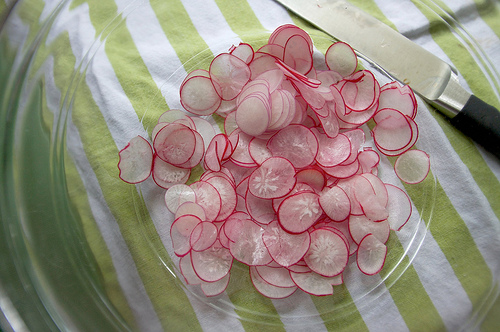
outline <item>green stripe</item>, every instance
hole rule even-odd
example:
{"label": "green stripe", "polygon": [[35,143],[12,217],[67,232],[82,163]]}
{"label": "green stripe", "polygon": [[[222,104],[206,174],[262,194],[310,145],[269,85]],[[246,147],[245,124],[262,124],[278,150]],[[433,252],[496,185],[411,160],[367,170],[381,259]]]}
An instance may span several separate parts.
{"label": "green stripe", "polygon": [[240,320],[245,330],[249,332],[259,332],[263,330],[281,331],[285,330],[277,312],[271,300],[261,295],[254,288],[250,279],[249,270],[248,266],[235,261],[232,268],[230,282],[226,291],[231,301],[235,306],[235,312],[240,316]]}
{"label": "green stripe", "polygon": [[494,1],[474,0],[477,10],[479,14],[485,23],[489,25],[496,35],[500,38],[500,6],[498,1]]}
{"label": "green stripe", "polygon": [[[161,267],[156,259],[151,259],[150,243],[157,244],[162,242],[157,237],[146,240],[142,233],[141,225],[137,223],[137,212],[144,204],[138,197],[134,187],[124,183],[117,178],[117,162],[118,150],[108,130],[99,108],[92,99],[91,93],[86,84],[82,81],[76,94],[73,109],[73,120],[79,130],[87,157],[97,177],[106,201],[117,221],[123,236],[129,248],[147,292],[165,329],[188,328],[195,331],[201,329],[191,306],[185,294],[179,285],[175,284],[167,270]],[[75,60],[67,34],[63,34],[58,39],[60,52],[55,55],[55,75],[57,87],[64,93],[67,87],[63,78],[73,71]],[[148,225],[153,224],[147,215],[140,215],[142,221]],[[142,205],[132,206],[131,198]],[[164,257],[169,257],[165,252],[159,252]]]}
{"label": "green stripe", "polygon": [[217,0],[215,0],[216,3],[232,30],[244,40],[248,38],[254,38],[257,36],[265,34],[269,35],[270,31],[266,31],[251,8],[247,1]]}
{"label": "green stripe", "polygon": [[328,331],[357,331],[355,332],[369,331],[361,315],[354,304],[351,295],[344,284],[334,287],[334,294],[330,296],[319,297],[315,296],[311,296],[311,299],[315,305]]}

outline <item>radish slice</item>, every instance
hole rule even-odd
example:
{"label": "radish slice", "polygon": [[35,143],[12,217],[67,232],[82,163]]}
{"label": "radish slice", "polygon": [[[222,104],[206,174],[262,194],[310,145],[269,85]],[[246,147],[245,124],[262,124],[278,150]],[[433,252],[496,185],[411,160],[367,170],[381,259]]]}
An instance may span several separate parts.
{"label": "radish slice", "polygon": [[350,157],[351,153],[351,142],[347,136],[342,134],[337,135],[335,138],[329,138],[328,136],[318,133],[316,136],[318,140],[318,152],[316,158],[317,163],[321,166],[328,167],[332,167],[340,164],[346,161]]}
{"label": "radish slice", "polygon": [[419,150],[415,149],[413,150],[409,150],[404,153],[398,157],[394,165],[395,172],[398,177],[404,182],[410,184],[414,184],[422,182],[427,176],[430,170],[430,160],[429,156],[426,152]]}
{"label": "radish slice", "polygon": [[239,43],[239,45],[235,47],[233,47],[230,51],[230,53],[243,61],[247,64],[251,63],[254,57],[254,50],[253,50],[252,46],[246,43]]}
{"label": "radish slice", "polygon": [[235,259],[250,266],[259,265],[265,265],[271,262],[272,259],[262,239],[262,234],[264,233],[264,229],[251,220],[245,219],[240,220],[240,227],[237,232],[232,231],[232,236],[230,236],[226,233],[231,241],[229,244],[229,248],[232,255]]}
{"label": "radish slice", "polygon": [[191,173],[190,169],[186,168],[182,168],[174,166],[162,160],[156,155],[153,162],[153,167],[152,176],[155,183],[162,188],[167,189],[175,185],[179,184],[183,184],[187,182]]}
{"label": "radish slice", "polygon": [[242,60],[234,55],[227,53],[222,53],[214,58],[211,63],[209,71],[212,82],[218,95],[224,100],[231,100],[237,97],[243,87],[250,79],[251,73],[249,68],[245,61]]}
{"label": "radish slice", "polygon": [[190,112],[197,115],[210,115],[214,113],[221,104],[221,99],[214,87],[210,78],[202,76],[194,76],[185,81],[181,86],[180,93],[180,102],[185,109]]}
{"label": "radish slice", "polygon": [[345,102],[346,107],[353,111],[364,111],[369,109],[378,104],[378,99],[380,92],[380,87],[377,81],[371,72],[366,70],[361,70],[344,79],[345,82],[340,90]]}
{"label": "radish slice", "polygon": [[384,109],[377,112],[374,119],[377,124],[372,131],[375,143],[385,150],[396,151],[408,147],[414,135],[413,129],[409,118],[395,109]]}
{"label": "radish slice", "polygon": [[156,134],[153,144],[153,146],[159,158],[168,163],[177,166],[187,162],[193,154],[196,146],[196,137],[193,130],[181,124],[172,123],[167,125]]}
{"label": "radish slice", "polygon": [[318,296],[332,295],[334,291],[333,286],[335,285],[339,285],[343,283],[342,274],[332,277],[325,277],[318,274],[314,272],[302,273],[290,272],[291,279],[298,287],[307,293]]}
{"label": "radish slice", "polygon": [[287,232],[281,228],[277,221],[272,221],[266,228],[262,236],[265,245],[274,261],[280,265],[285,267],[289,267],[295,264],[301,260],[309,248],[310,242],[310,236],[308,232],[306,232],[299,234],[292,234]]}
{"label": "radish slice", "polygon": [[213,282],[206,282],[202,281],[201,286],[201,288],[205,296],[211,297],[219,295],[224,292],[228,285],[230,280],[230,275],[229,273],[221,279]]}
{"label": "radish slice", "polygon": [[379,99],[379,109],[387,108],[391,108],[395,109],[408,116],[414,119],[416,115],[417,109],[417,102],[414,94],[412,90],[407,86],[402,86],[397,82],[391,82],[381,87],[381,91]]}
{"label": "radish slice", "polygon": [[177,212],[179,207],[184,203],[189,202],[195,202],[196,198],[195,193],[188,185],[182,184],[178,184],[169,188],[165,193],[165,201],[166,205],[170,212],[175,213]]}
{"label": "radish slice", "polygon": [[239,105],[236,111],[236,122],[239,128],[248,135],[254,136],[258,136],[264,133],[268,128],[270,117],[269,102],[265,99],[249,96],[243,101]]}
{"label": "radish slice", "polygon": [[344,77],[351,75],[356,69],[357,65],[357,57],[353,49],[347,44],[343,42],[336,42],[329,47],[326,52],[325,57],[326,63],[329,69],[334,71]]}
{"label": "radish slice", "polygon": [[268,224],[275,219],[275,212],[273,208],[273,201],[257,197],[247,190],[246,197],[245,195],[246,208],[251,217],[256,221],[261,224]]}
{"label": "radish slice", "polygon": [[294,25],[290,24],[286,24],[277,28],[270,36],[268,42],[270,44],[276,44],[280,45],[285,46],[285,45],[289,38],[295,35],[299,35],[303,37],[307,42],[310,54],[313,52],[313,43],[311,37],[303,30]]}
{"label": "radish slice", "polygon": [[390,234],[390,227],[387,219],[383,221],[379,222],[375,222],[371,220],[367,217],[363,215],[358,216],[352,215],[349,218],[349,231],[353,240],[359,244],[364,237],[368,234],[373,234],[377,239],[383,243],[387,242]]}
{"label": "radish slice", "polygon": [[373,275],[379,273],[382,268],[384,264],[387,253],[387,248],[384,243],[377,239],[377,237],[372,234],[367,234],[361,241],[358,248],[356,261],[359,269],[365,274],[369,275]]}
{"label": "radish slice", "polygon": [[215,242],[217,238],[218,233],[218,229],[213,223],[209,222],[202,222],[195,227],[191,233],[190,238],[190,245],[193,251],[202,251],[206,250],[212,246]]}
{"label": "radish slice", "polygon": [[181,216],[186,215],[193,215],[197,217],[201,220],[206,220],[206,215],[204,210],[199,204],[189,201],[188,201],[179,205],[179,206],[175,212],[175,219],[176,219]]}
{"label": "radish slice", "polygon": [[293,281],[290,276],[289,270],[283,267],[256,266],[255,270],[264,281],[275,286],[285,288],[289,287],[293,287],[296,285]]}
{"label": "radish slice", "polygon": [[190,253],[186,254],[186,255],[181,257],[179,261],[179,266],[181,273],[183,276],[185,280],[188,285],[198,285],[204,282],[196,275],[191,262],[191,257]]}
{"label": "radish slice", "polygon": [[401,189],[395,186],[390,184],[385,184],[388,195],[388,202],[387,207],[388,215],[388,222],[392,230],[399,231],[406,223],[409,219],[411,215],[412,211],[412,207],[410,199],[406,193]]}
{"label": "radish slice", "polygon": [[198,217],[190,215],[186,215],[180,217],[173,222],[171,226],[170,233],[175,254],[179,256],[183,256],[187,254],[191,249],[190,240],[192,232],[198,224],[202,222]]}
{"label": "radish slice", "polygon": [[319,202],[319,195],[315,193],[303,192],[298,193],[288,197],[280,204],[278,211],[278,219],[281,226],[287,231],[295,234],[304,232],[314,224],[318,220],[322,213]]}
{"label": "radish slice", "polygon": [[273,157],[268,159],[254,171],[250,175],[248,187],[251,193],[256,196],[262,198],[278,198],[287,195],[293,188],[296,182],[295,175],[295,170],[292,164],[286,159],[278,157]]}
{"label": "radish slice", "polygon": [[311,239],[311,244],[307,253],[305,254],[304,259],[308,266],[315,272],[323,276],[330,277],[336,276],[343,272],[347,264],[349,255],[349,250],[346,244],[340,235],[333,231],[326,228],[322,228],[314,230],[310,233]]}
{"label": "radish slice", "polygon": [[280,299],[285,298],[291,295],[295,292],[297,288],[296,286],[288,287],[281,287],[275,286],[267,282],[260,276],[255,267],[251,266],[250,269],[250,274],[251,280],[254,286],[258,292],[267,297],[273,299]]}
{"label": "radish slice", "polygon": [[229,252],[229,250],[223,247],[217,240],[213,245],[206,250],[200,251],[191,251],[191,259],[194,270],[200,279],[207,282],[212,282],[217,281],[225,277],[229,272],[233,262],[233,258]]}
{"label": "radish slice", "polygon": [[124,181],[132,184],[139,183],[147,179],[151,175],[153,159],[153,152],[150,143],[140,136],[136,136],[130,140],[126,147],[119,152],[120,159],[118,164],[119,172],[120,170],[119,177]]}
{"label": "radish slice", "polygon": [[341,221],[346,219],[349,215],[351,211],[351,204],[349,198],[343,189],[337,186],[334,186],[321,194],[319,198],[319,202],[322,209],[328,217],[335,221]]}
{"label": "radish slice", "polygon": [[220,210],[218,215],[215,219],[215,221],[220,221],[224,220],[232,214],[236,206],[237,202],[236,192],[235,188],[227,177],[223,176],[217,176],[215,175],[211,177],[204,180],[215,188],[219,195],[220,199]]}
{"label": "radish slice", "polygon": [[319,170],[314,168],[304,169],[300,171],[296,174],[297,183],[301,183],[306,184],[313,188],[315,192],[321,192],[324,188],[326,184],[326,178],[323,172]]}
{"label": "radish slice", "polygon": [[318,151],[318,142],[314,134],[306,127],[299,125],[291,125],[277,132],[268,142],[268,147],[274,157],[282,157],[291,162],[294,167],[299,168],[307,167],[313,163]]}
{"label": "radish slice", "polygon": [[221,210],[221,197],[219,193],[215,187],[211,184],[205,181],[197,181],[190,185],[191,189],[194,191],[196,199],[196,203],[200,205],[205,210],[207,221],[212,221],[216,219],[219,214]]}

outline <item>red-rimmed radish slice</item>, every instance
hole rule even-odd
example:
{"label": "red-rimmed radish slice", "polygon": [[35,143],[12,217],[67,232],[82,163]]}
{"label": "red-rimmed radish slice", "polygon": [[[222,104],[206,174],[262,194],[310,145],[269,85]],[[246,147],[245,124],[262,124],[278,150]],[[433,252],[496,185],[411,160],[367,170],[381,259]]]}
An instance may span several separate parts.
{"label": "red-rimmed radish slice", "polygon": [[303,37],[307,42],[310,53],[313,53],[313,43],[311,38],[308,33],[303,30],[292,24],[284,24],[275,29],[271,34],[268,41],[269,44],[276,44],[280,45],[285,46],[288,39],[295,35],[299,35]]}
{"label": "red-rimmed radish slice", "polygon": [[232,146],[231,146],[227,137],[225,134],[218,134],[211,140],[206,150],[204,158],[204,167],[205,169],[217,172],[221,170],[221,166],[222,160],[228,148],[232,151]]}
{"label": "red-rimmed radish slice", "polygon": [[206,148],[209,144],[213,138],[216,134],[215,130],[211,123],[208,121],[200,117],[193,117],[192,120],[195,126],[195,130],[200,134],[203,139],[203,141]]}
{"label": "red-rimmed radish slice", "polygon": [[350,157],[351,153],[351,141],[346,135],[342,134],[337,135],[335,138],[331,138],[326,135],[322,134],[317,134],[318,144],[318,152],[316,156],[316,160],[319,165],[326,167],[332,167],[340,164],[346,161]]}
{"label": "red-rimmed radish slice", "polygon": [[185,280],[188,285],[198,285],[202,283],[203,282],[196,274],[192,266],[190,253],[185,254],[187,255],[181,257],[179,261],[179,266],[181,273],[183,276]]}
{"label": "red-rimmed radish slice", "polygon": [[344,77],[348,77],[349,75],[353,74],[356,69],[358,64],[356,55],[354,51],[351,46],[343,42],[336,42],[330,46],[327,50],[325,54],[325,60],[327,65],[329,69],[334,71]]}
{"label": "red-rimmed radish slice", "polygon": [[230,273],[229,273],[221,279],[213,282],[206,282],[202,281],[201,285],[201,289],[203,292],[205,296],[211,297],[219,295],[225,291],[229,283],[230,279]]}
{"label": "red-rimmed radish slice", "polygon": [[264,232],[264,228],[252,221],[247,219],[241,219],[239,222],[239,228],[235,233],[235,230],[231,231],[232,235],[230,237],[226,224],[226,234],[231,241],[229,244],[230,251],[234,258],[239,261],[250,266],[257,265],[265,265],[270,263],[272,259],[262,239],[262,235]]}
{"label": "red-rimmed radish slice", "polygon": [[191,215],[185,215],[176,219],[171,225],[170,234],[175,254],[178,256],[183,256],[187,254],[191,249],[190,240],[192,232],[198,224],[202,222],[198,217]]}
{"label": "red-rimmed radish slice", "polygon": [[421,150],[414,149],[407,151],[398,157],[394,165],[395,172],[398,177],[404,182],[410,184],[414,184],[422,182],[427,176],[430,170],[430,159],[429,155],[425,152]]}
{"label": "red-rimmed radish slice", "polygon": [[378,111],[373,118],[376,124],[372,131],[373,138],[376,145],[384,150],[394,151],[398,151],[409,146],[412,141],[413,137],[416,133],[413,132],[413,128],[411,124],[413,120],[395,109],[386,108]]}
{"label": "red-rimmed radish slice", "polygon": [[257,50],[257,56],[262,56],[262,54],[270,55],[274,58],[278,59],[283,60],[284,52],[284,46],[282,45],[268,43],[268,44],[264,45]]}
{"label": "red-rimmed radish slice", "polygon": [[228,217],[224,224],[223,230],[225,234],[230,241],[235,242],[238,238],[240,234],[240,229],[243,228],[246,222],[249,221],[253,222],[247,212],[239,211],[235,211],[232,215]]}
{"label": "red-rimmed radish slice", "polygon": [[380,92],[380,87],[378,82],[370,71],[365,70],[361,70],[344,79],[346,81],[340,90],[347,108],[353,111],[364,111],[369,109],[376,105],[377,105]]}
{"label": "red-rimmed radish slice", "polygon": [[379,109],[388,108],[393,108],[410,117],[414,119],[417,111],[417,102],[414,94],[411,88],[407,85],[401,86],[399,82],[393,81],[395,82],[388,83],[381,87],[381,92],[379,98]]}
{"label": "red-rimmed radish slice", "polygon": [[177,166],[187,162],[193,155],[196,145],[196,139],[195,132],[191,129],[181,124],[171,123],[162,128],[156,135],[153,142],[153,146],[157,156],[167,163]]}
{"label": "red-rimmed radish slice", "polygon": [[187,214],[193,215],[197,217],[202,220],[206,220],[206,215],[204,209],[198,204],[194,202],[190,201],[187,201],[181,204],[180,204],[175,212],[175,219],[183,215],[189,215]]}
{"label": "red-rimmed radish slice", "polygon": [[232,132],[229,136],[229,140],[234,148],[230,158],[233,162],[239,166],[248,168],[253,167],[257,165],[251,156],[248,148],[251,140],[254,138],[238,129]]}
{"label": "red-rimmed radish slice", "polygon": [[358,247],[358,245],[352,238],[349,232],[349,223],[347,218],[346,220],[339,222],[332,223],[329,227],[343,234],[343,238],[348,240],[347,241],[349,249],[349,254],[350,256],[356,252]]}
{"label": "red-rimmed radish slice", "polygon": [[233,258],[228,249],[222,246],[218,240],[211,247],[206,250],[200,251],[191,251],[191,258],[193,269],[200,279],[206,282],[213,282],[224,278],[229,272],[233,262]]}
{"label": "red-rimmed radish slice", "polygon": [[288,160],[294,167],[299,168],[307,167],[313,163],[318,151],[318,142],[315,135],[307,127],[300,125],[291,125],[282,129],[270,138],[268,142],[268,147],[274,157],[282,157]]}
{"label": "red-rimmed radish slice", "polygon": [[185,109],[191,113],[198,115],[204,116],[213,114],[221,104],[221,99],[214,87],[210,78],[202,76],[193,76],[185,81],[181,86],[180,93],[180,102]]}
{"label": "red-rimmed radish slice", "polygon": [[213,186],[217,191],[220,197],[221,203],[220,212],[214,221],[220,221],[224,220],[232,214],[236,206],[237,202],[236,192],[235,187],[227,177],[220,175],[222,176],[213,176],[204,180]]}
{"label": "red-rimmed radish slice", "polygon": [[323,86],[328,86],[328,87],[334,84],[336,84],[343,79],[343,76],[341,75],[335,71],[331,70],[318,70],[317,73],[317,79],[321,81]]}
{"label": "red-rimmed radish slice", "polygon": [[406,117],[412,129],[412,133],[413,133],[410,143],[400,149],[396,150],[391,150],[385,149],[381,146],[376,144],[377,149],[382,153],[385,155],[390,156],[398,156],[409,150],[409,149],[413,147],[417,140],[419,131],[416,122],[412,119],[408,117]]}
{"label": "red-rimmed radish slice", "polygon": [[221,197],[219,193],[215,187],[211,184],[205,181],[197,181],[190,185],[191,189],[195,192],[196,201],[195,202],[201,206],[205,210],[207,221],[212,221],[216,219],[219,214],[221,210]]}
{"label": "red-rimmed radish slice", "polygon": [[250,266],[250,275],[252,283],[258,292],[267,297],[273,299],[280,299],[285,298],[293,294],[297,290],[297,286],[289,287],[281,287],[275,286],[265,281],[259,274],[254,266]]}
{"label": "red-rimmed radish slice", "polygon": [[279,157],[273,157],[268,159],[253,171],[249,178],[248,188],[252,194],[258,197],[270,199],[271,198],[278,198],[287,195],[292,190],[296,183],[295,170],[292,164],[287,159]]}
{"label": "red-rimmed radish slice", "polygon": [[292,265],[287,268],[290,272],[301,273],[308,273],[313,271],[306,265],[303,265],[299,263]]}
{"label": "red-rimmed radish slice", "polygon": [[246,208],[251,217],[256,221],[261,224],[268,224],[275,219],[276,216],[273,207],[273,200],[265,199],[257,197],[247,190],[245,198]]}
{"label": "red-rimmed radish slice", "polygon": [[322,167],[323,170],[329,175],[336,178],[343,179],[349,178],[358,173],[360,166],[359,162],[356,158],[351,164],[342,165],[344,164],[334,166],[332,167]]}
{"label": "red-rimmed radish slice", "polygon": [[372,234],[379,239],[382,243],[386,243],[389,237],[390,233],[390,227],[387,219],[383,221],[377,222],[372,221],[367,217],[363,215],[355,216],[357,215],[351,215],[349,218],[349,231],[353,240],[359,244],[363,237],[368,234]]}
{"label": "red-rimmed radish slice", "polygon": [[153,161],[153,165],[152,176],[155,183],[159,186],[165,189],[168,189],[173,186],[179,184],[185,184],[189,178],[191,171],[190,169],[177,167],[166,162],[162,160],[156,155]]}
{"label": "red-rimmed radish slice", "polygon": [[380,272],[384,265],[387,253],[387,248],[385,244],[378,239],[372,234],[367,234],[361,241],[357,251],[357,255],[356,259],[358,267],[364,274],[370,275],[374,275]]}
{"label": "red-rimmed radish slice", "polygon": [[274,261],[280,265],[285,267],[289,267],[295,264],[301,260],[309,248],[310,242],[310,236],[308,232],[306,232],[299,234],[292,234],[287,232],[281,228],[277,221],[272,221],[266,228],[262,236],[265,245]]}
{"label": "red-rimmed radish slice", "polygon": [[289,270],[283,267],[256,266],[255,270],[263,280],[264,280],[268,283],[278,287],[294,287],[295,285],[290,276]]}
{"label": "red-rimmed radish slice", "polygon": [[343,272],[347,264],[349,255],[349,250],[345,242],[339,234],[327,228],[321,228],[315,230],[310,233],[311,241],[310,247],[304,257],[304,260],[313,271],[323,276],[330,277],[336,276]]}
{"label": "red-rimmed radish slice", "polygon": [[308,74],[311,70],[313,65],[313,61],[312,54],[309,49],[309,41],[304,37],[300,35],[292,35],[287,41],[285,45],[283,59],[284,63],[293,68],[297,71],[303,74]]}
{"label": "red-rimmed radish slice", "polygon": [[288,197],[280,204],[277,215],[280,225],[287,231],[295,234],[304,232],[316,222],[323,212],[319,203],[319,194],[308,192],[300,192]]}
{"label": "red-rimmed radish slice", "polygon": [[401,189],[393,185],[389,184],[385,184],[388,194],[388,199],[387,210],[389,215],[388,218],[388,222],[392,230],[399,231],[406,224],[410,217],[412,212],[412,207],[410,199],[406,193]]}
{"label": "red-rimmed radish slice", "polygon": [[334,291],[333,286],[343,284],[343,279],[341,274],[333,277],[325,277],[318,274],[314,272],[302,273],[290,272],[290,276],[294,283],[302,290],[307,293],[312,295],[321,296],[332,295]]}
{"label": "red-rimmed radish slice", "polygon": [[249,66],[251,73],[251,79],[253,80],[261,74],[269,70],[277,69],[276,61],[275,57],[266,53],[256,52],[254,56],[254,60],[249,64]]}
{"label": "red-rimmed radish slice", "polygon": [[149,142],[139,135],[130,140],[128,144],[119,153],[120,161],[119,159],[118,167],[120,172],[119,177],[124,181],[132,184],[139,183],[147,179],[151,175],[153,160],[153,151]]}
{"label": "red-rimmed radish slice", "polygon": [[178,165],[179,167],[191,169],[192,168],[199,164],[202,160],[205,152],[205,148],[204,141],[202,137],[197,131],[193,131],[195,138],[195,148],[191,157],[185,163]]}
{"label": "red-rimmed radish slice", "polygon": [[172,123],[178,120],[183,120],[192,121],[194,120],[185,113],[187,112],[177,109],[172,109],[162,113],[158,119],[158,123]]}
{"label": "red-rimmed radish slice", "polygon": [[285,77],[284,76],[283,72],[278,68],[273,68],[275,69],[268,70],[258,75],[254,80],[262,80],[268,83],[268,89],[271,94],[273,92],[280,87],[283,82]]}
{"label": "red-rimmed radish slice", "polygon": [[326,184],[326,178],[324,173],[318,169],[314,168],[308,168],[298,171],[296,175],[297,183],[301,183],[309,185],[316,192],[321,192],[324,188]]}
{"label": "red-rimmed radish slice", "polygon": [[227,53],[222,53],[215,57],[211,62],[209,71],[212,82],[218,95],[225,100],[230,100],[235,98],[241,91],[241,90],[250,79],[251,73],[247,63],[234,55]]}
{"label": "red-rimmed radish slice", "polygon": [[380,162],[380,155],[374,150],[370,148],[364,148],[358,155],[358,160],[359,160],[362,173],[371,173],[375,175],[377,175],[378,171],[378,166]]}
{"label": "red-rimmed radish slice", "polygon": [[247,96],[238,106],[236,113],[236,122],[239,128],[248,135],[254,136],[258,136],[264,133],[268,127],[270,119],[270,114],[269,103],[267,103],[262,99],[257,97]]}
{"label": "red-rimmed radish slice", "polygon": [[358,201],[360,205],[362,210],[366,217],[373,221],[381,221],[387,219],[388,215],[386,208],[387,200],[387,196],[385,190],[385,186],[382,184],[381,186],[384,190],[380,197],[375,190],[372,184],[366,177],[362,176],[357,176],[354,182],[354,198]]}
{"label": "red-rimmed radish slice", "polygon": [[191,233],[190,240],[190,245],[193,251],[203,251],[208,249],[214,244],[217,239],[218,231],[217,227],[211,222],[205,222],[203,221],[195,227]]}
{"label": "red-rimmed radish slice", "polygon": [[320,194],[319,202],[322,209],[328,217],[335,221],[340,221],[345,220],[349,216],[351,209],[351,204],[349,198],[343,189],[337,186],[334,186]]}
{"label": "red-rimmed radish slice", "polygon": [[188,185],[184,184],[178,184],[169,188],[165,193],[165,200],[166,206],[171,213],[176,213],[180,205],[186,202],[195,202],[196,198],[195,193]]}
{"label": "red-rimmed radish slice", "polygon": [[254,160],[256,164],[260,165],[266,160],[272,157],[271,153],[267,147],[267,140],[261,139],[254,137],[250,142],[248,147],[250,156]]}
{"label": "red-rimmed radish slice", "polygon": [[234,47],[231,48],[230,53],[243,61],[247,64],[251,63],[254,57],[254,51],[251,45],[250,45],[246,43],[239,43],[238,46]]}

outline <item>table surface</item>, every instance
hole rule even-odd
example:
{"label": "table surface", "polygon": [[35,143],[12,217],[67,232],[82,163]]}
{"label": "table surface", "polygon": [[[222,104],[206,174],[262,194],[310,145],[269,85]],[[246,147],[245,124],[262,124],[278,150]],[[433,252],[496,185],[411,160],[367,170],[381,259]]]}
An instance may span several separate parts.
{"label": "table surface", "polygon": [[[212,56],[220,51],[225,43],[252,42],[285,23],[294,23],[310,33],[320,49],[324,44],[324,35],[271,0],[183,0],[143,1],[116,0],[104,1],[69,1],[58,6],[58,1],[29,0],[19,2],[3,29],[8,29],[11,45],[20,52],[29,44],[36,31],[56,8],[59,12],[43,42],[52,52],[45,65],[40,65],[46,86],[48,109],[55,113],[65,94],[67,76],[81,63],[86,64],[84,78],[80,83],[68,132],[71,163],[86,194],[80,208],[88,210],[82,220],[90,248],[95,256],[107,296],[129,325],[143,331],[285,330],[405,331],[477,330],[492,331],[500,326],[500,302],[493,303],[498,290],[500,278],[500,161],[453,128],[439,113],[419,99],[419,140],[416,146],[431,155],[431,176],[436,180],[432,198],[432,213],[419,211],[430,225],[419,250],[404,272],[397,280],[392,280],[387,271],[376,277],[383,282],[376,292],[362,298],[363,280],[356,277],[335,288],[335,295],[319,298],[303,294],[280,300],[265,299],[245,284],[232,286],[210,306],[173,281],[168,272],[149,251],[148,245],[165,245],[162,254],[172,258],[167,230],[173,218],[153,203],[161,202],[161,196],[148,197],[157,191],[146,191],[144,200],[134,201],[129,185],[118,183],[116,166],[118,152],[135,135],[147,137],[161,112],[179,105],[173,78],[194,68],[192,57],[203,51]],[[351,1],[454,66],[459,71],[461,84],[479,97],[498,108],[500,104],[500,3],[495,0],[459,0],[429,1],[392,0]],[[147,229],[153,240],[142,237],[144,225],[135,222],[138,203],[144,209],[142,218],[148,221]],[[352,310],[336,317],[335,310],[347,298],[354,299]],[[257,322],[249,319],[248,311],[262,313]],[[431,8],[447,18],[448,25],[441,22]],[[1,0],[0,9],[6,12],[8,1]],[[102,160],[101,151],[110,157]],[[391,167],[387,159],[382,167]]]}

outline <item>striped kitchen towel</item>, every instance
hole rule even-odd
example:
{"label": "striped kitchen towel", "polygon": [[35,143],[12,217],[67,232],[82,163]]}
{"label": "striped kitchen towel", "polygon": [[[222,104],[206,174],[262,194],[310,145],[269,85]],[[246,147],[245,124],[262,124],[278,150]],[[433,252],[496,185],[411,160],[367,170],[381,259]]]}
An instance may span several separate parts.
{"label": "striped kitchen towel", "polygon": [[[79,216],[80,226],[96,264],[99,281],[111,310],[121,317],[124,325],[139,331],[469,331],[494,331],[500,328],[500,304],[496,300],[500,291],[500,161],[457,131],[436,111],[420,99],[417,118],[420,134],[417,146],[431,155],[431,174],[423,184],[404,187],[413,201],[414,211],[408,227],[390,237],[388,261],[380,274],[369,278],[353,270],[346,272],[343,285],[335,286],[333,296],[317,297],[299,291],[285,299],[273,300],[263,297],[252,287],[247,270],[240,264],[233,267],[230,284],[222,295],[208,299],[180,281],[169,233],[173,218],[163,203],[164,191],[148,181],[137,186],[124,183],[118,177],[118,152],[135,136],[149,137],[158,118],[165,110],[181,108],[178,88],[186,74],[196,68],[207,68],[214,56],[241,42],[261,47],[275,27],[288,23],[295,24],[309,32],[315,42],[316,52],[323,53],[332,41],[327,36],[271,0],[77,0],[60,2],[53,0],[25,0],[15,5],[3,29],[7,32],[13,68],[20,65],[20,58],[36,45],[37,60],[32,62],[29,79],[43,82],[43,120],[53,140],[64,137],[64,168],[69,197]],[[500,3],[494,0],[351,0],[355,4],[454,66],[458,71],[461,84],[488,103],[500,108]],[[393,160],[382,158],[379,173],[384,182],[403,186],[391,171]],[[217,132],[221,131],[219,119],[209,118]],[[61,120],[66,130],[61,133]],[[8,0],[0,8],[10,5]]]}

